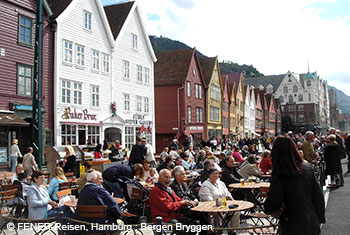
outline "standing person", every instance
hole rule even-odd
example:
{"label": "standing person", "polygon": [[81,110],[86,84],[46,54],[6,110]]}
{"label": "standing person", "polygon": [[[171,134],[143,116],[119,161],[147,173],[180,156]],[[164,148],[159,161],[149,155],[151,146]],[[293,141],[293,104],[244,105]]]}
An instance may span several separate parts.
{"label": "standing person", "polygon": [[316,235],[320,234],[320,223],[325,223],[325,203],[321,188],[315,176],[311,165],[301,159],[297,151],[294,141],[288,137],[280,136],[275,141],[271,153],[273,168],[271,180],[270,190],[265,202],[265,209],[267,213],[272,213],[278,211],[282,212],[279,221],[280,235]]}
{"label": "standing person", "polygon": [[337,187],[335,186],[340,186],[341,163],[340,156],[340,148],[337,142],[336,141],[336,136],[331,134],[327,137],[325,145],[324,156],[325,161],[326,165],[325,174],[327,175],[331,175],[331,185]]}
{"label": "standing person", "polygon": [[343,175],[346,176],[350,176],[350,135],[349,132],[345,141],[346,152],[348,157],[348,159],[347,172]]}
{"label": "standing person", "polygon": [[17,166],[18,158],[21,157],[22,157],[22,155],[18,146],[18,139],[14,139],[10,148],[10,156],[9,154],[10,161],[9,161],[11,165],[11,171],[14,172],[15,172],[15,167]]}
{"label": "standing person", "polygon": [[[342,137],[337,133],[336,132],[335,128],[330,128],[329,131],[329,133],[335,135],[336,137],[336,141],[338,144],[340,148],[340,159],[342,159],[346,158],[345,151],[344,141]],[[340,186],[343,186],[344,182],[344,178],[342,172],[342,167],[340,167],[341,172],[340,175]]]}
{"label": "standing person", "polygon": [[313,145],[314,133],[311,131],[307,131],[305,135],[305,141],[303,142],[302,147],[304,159],[310,163],[315,163],[316,155],[316,153]]}
{"label": "standing person", "polygon": [[141,143],[145,146],[147,150],[146,151],[146,160],[148,160],[151,164],[152,167],[156,166],[155,165],[155,160],[153,148],[149,143],[148,144],[146,138],[142,138],[142,142]]}
{"label": "standing person", "polygon": [[74,150],[72,146],[66,146],[65,151],[66,151],[66,155],[64,156],[63,165],[63,169],[65,173],[70,172],[74,172],[74,169],[76,165],[76,159]]}
{"label": "standing person", "polygon": [[136,138],[136,143],[132,148],[130,155],[129,161],[129,165],[132,165],[137,163],[142,164],[143,164],[144,160],[146,159],[147,149],[141,142],[141,138],[142,137],[138,136]]}
{"label": "standing person", "polygon": [[35,158],[32,153],[33,153],[33,149],[32,147],[28,147],[27,152],[23,157],[23,164],[24,170],[27,175],[31,175],[33,171],[34,170],[38,170],[38,168],[37,164],[35,160]]}

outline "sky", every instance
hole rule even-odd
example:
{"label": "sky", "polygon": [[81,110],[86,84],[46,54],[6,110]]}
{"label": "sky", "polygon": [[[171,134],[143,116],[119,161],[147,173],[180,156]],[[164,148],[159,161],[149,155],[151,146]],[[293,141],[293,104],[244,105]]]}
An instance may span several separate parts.
{"label": "sky", "polygon": [[[306,73],[309,67],[310,72],[316,71],[321,79],[327,80],[330,84],[350,96],[350,0],[214,0],[137,0],[139,4],[147,30],[149,35],[161,36],[180,41],[208,56],[218,56],[220,61],[227,60],[240,64],[252,65],[261,73],[265,75],[284,74],[290,71],[296,73]],[[104,6],[125,1],[119,0],[101,0]]]}

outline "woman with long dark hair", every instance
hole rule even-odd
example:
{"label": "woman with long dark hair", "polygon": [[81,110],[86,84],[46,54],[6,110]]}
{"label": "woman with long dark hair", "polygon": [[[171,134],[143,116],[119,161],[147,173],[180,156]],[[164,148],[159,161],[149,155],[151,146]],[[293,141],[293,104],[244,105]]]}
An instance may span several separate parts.
{"label": "woman with long dark hair", "polygon": [[268,196],[265,202],[265,209],[267,213],[272,213],[281,212],[279,220],[281,235],[316,235],[320,234],[320,223],[325,223],[325,206],[324,197],[311,165],[301,159],[294,141],[288,137],[281,136],[276,139],[271,150],[271,155],[273,167],[270,189]]}

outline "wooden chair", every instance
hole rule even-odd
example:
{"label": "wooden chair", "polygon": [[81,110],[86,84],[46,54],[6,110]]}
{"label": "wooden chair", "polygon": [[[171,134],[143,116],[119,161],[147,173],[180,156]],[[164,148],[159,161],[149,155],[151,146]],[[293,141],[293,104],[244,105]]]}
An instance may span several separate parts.
{"label": "wooden chair", "polygon": [[68,179],[73,179],[74,175],[74,172],[68,172],[66,173],[65,174],[65,175],[68,181]]}
{"label": "wooden chair", "polygon": [[66,190],[67,189],[71,189],[71,182],[61,182],[63,183],[59,183],[59,191]]}
{"label": "wooden chair", "polygon": [[[16,196],[17,190],[17,186],[16,189],[9,190],[5,191],[1,191],[0,194],[1,199],[0,214],[5,214],[9,213],[11,216],[14,210],[14,209],[13,202],[12,205],[9,203],[13,201]],[[4,208],[7,207],[7,209]],[[13,208],[10,208],[11,207]]]}
{"label": "wooden chair", "polygon": [[107,206],[103,205],[77,205],[76,213],[78,218],[106,218],[107,216]]}
{"label": "wooden chair", "polygon": [[5,191],[17,189],[18,186],[16,185],[1,185],[2,190]]}
{"label": "wooden chair", "polygon": [[72,193],[71,189],[65,189],[67,190],[58,191],[56,194],[59,199],[65,196],[68,196],[72,194]]}

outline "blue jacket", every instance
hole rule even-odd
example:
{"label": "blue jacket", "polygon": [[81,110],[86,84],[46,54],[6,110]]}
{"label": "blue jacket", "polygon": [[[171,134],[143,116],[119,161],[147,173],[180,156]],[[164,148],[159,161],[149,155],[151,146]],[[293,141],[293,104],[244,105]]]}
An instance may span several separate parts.
{"label": "blue jacket", "polygon": [[56,194],[59,190],[59,183],[67,182],[65,180],[61,180],[56,178],[52,178],[49,185],[48,190],[48,191],[50,198],[51,198],[56,201],[58,200],[57,194]]}
{"label": "blue jacket", "polygon": [[47,189],[43,186],[40,186],[40,190],[38,187],[34,182],[27,190],[27,195],[28,209],[29,213],[28,215],[28,219],[42,219],[46,217],[47,215],[48,205],[48,201],[49,203],[50,199]]}
{"label": "blue jacket", "polygon": [[[97,219],[93,218],[90,222],[99,223],[105,223],[107,219],[108,223],[115,223],[117,218],[119,218],[121,214],[121,210],[119,206],[114,199],[109,193],[108,191],[101,186],[98,185],[90,182],[87,182],[87,183],[81,191],[79,195],[78,201],[78,205],[106,205],[107,207],[107,218]],[[90,221],[87,218],[86,221]]]}
{"label": "blue jacket", "polygon": [[125,177],[131,179],[133,179],[135,174],[133,170],[133,167],[129,165],[120,164],[108,168],[105,170],[104,170],[102,175],[103,179],[109,182],[117,182],[120,177]]}

